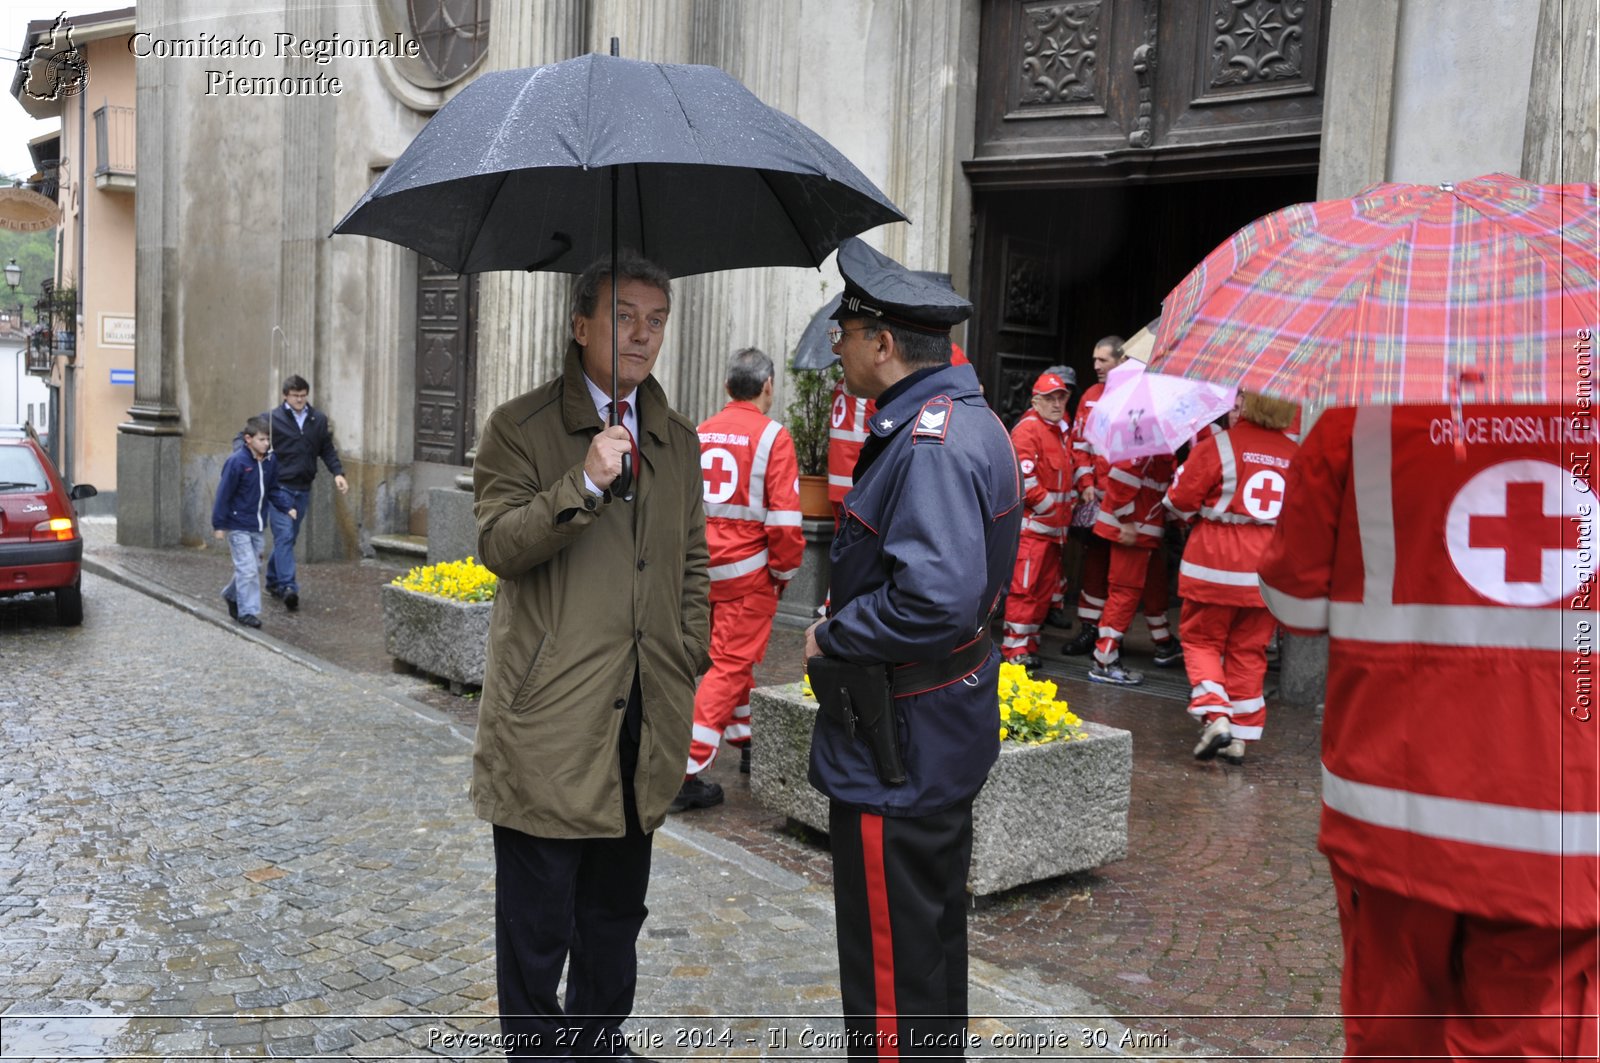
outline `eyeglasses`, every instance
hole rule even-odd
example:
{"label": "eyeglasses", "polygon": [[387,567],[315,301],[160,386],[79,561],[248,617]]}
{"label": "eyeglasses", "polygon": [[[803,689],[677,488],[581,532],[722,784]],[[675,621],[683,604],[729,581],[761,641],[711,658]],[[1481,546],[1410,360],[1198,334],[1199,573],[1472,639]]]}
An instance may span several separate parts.
{"label": "eyeglasses", "polygon": [[837,326],[828,328],[825,333],[829,341],[830,346],[838,344],[847,332],[859,330],[864,331],[874,328],[869,325],[859,325],[855,326]]}

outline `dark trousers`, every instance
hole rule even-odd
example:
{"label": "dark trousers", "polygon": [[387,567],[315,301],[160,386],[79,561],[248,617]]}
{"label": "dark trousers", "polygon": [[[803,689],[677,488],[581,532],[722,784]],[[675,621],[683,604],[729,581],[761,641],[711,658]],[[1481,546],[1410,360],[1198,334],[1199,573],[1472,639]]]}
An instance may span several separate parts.
{"label": "dark trousers", "polygon": [[966,886],[972,843],[971,801],[929,816],[902,818],[876,816],[833,801],[830,805],[830,842],[832,851],[841,991],[850,1058],[854,1059],[962,1056],[968,1017]]}
{"label": "dark trousers", "polygon": [[[535,837],[497,824],[492,828],[496,863],[496,940],[499,1007],[508,1056],[615,1058],[626,1054],[620,1027],[632,1011],[637,979],[636,940],[648,913],[645,903],[653,835],[642,832],[636,813],[632,778],[637,763],[641,710],[637,676],[622,724],[621,761],[626,832],[621,838],[558,839]],[[568,967],[564,1007],[556,999],[563,965]]]}

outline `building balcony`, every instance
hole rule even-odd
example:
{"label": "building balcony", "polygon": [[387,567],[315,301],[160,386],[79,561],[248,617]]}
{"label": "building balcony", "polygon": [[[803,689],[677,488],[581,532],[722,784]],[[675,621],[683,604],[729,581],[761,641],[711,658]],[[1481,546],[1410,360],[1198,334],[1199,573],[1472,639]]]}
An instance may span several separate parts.
{"label": "building balcony", "polygon": [[135,191],[136,157],[136,108],[105,105],[93,111],[97,154],[94,175],[96,187],[104,191],[131,192]]}

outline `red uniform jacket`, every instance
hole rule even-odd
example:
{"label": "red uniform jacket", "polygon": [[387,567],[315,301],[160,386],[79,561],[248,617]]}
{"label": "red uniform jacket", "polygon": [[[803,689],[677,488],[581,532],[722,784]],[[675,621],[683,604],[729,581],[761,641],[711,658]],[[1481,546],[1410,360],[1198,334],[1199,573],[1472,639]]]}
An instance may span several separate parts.
{"label": "red uniform jacket", "polygon": [[1260,608],[1263,604],[1255,572],[1283,506],[1287,475],[1298,447],[1284,432],[1241,421],[1230,429],[1202,436],[1178,471],[1165,499],[1166,507],[1184,522],[1200,519],[1186,544],[1180,566],[1180,595],[1184,600]]}
{"label": "red uniform jacket", "polygon": [[1098,481],[1096,475],[1096,451],[1085,437],[1084,432],[1088,418],[1104,391],[1104,384],[1097,382],[1083,392],[1070,431],[1070,443],[1074,457],[1073,486],[1081,497],[1090,488],[1104,489],[1104,484]]}
{"label": "red uniform jacket", "polygon": [[846,393],[842,379],[835,386],[833,392],[828,454],[828,490],[830,502],[841,503],[853,484],[853,472],[863,444],[867,437],[869,420],[876,411],[874,400],[852,396]]}
{"label": "red uniform jacket", "polygon": [[699,426],[702,474],[709,554],[710,600],[723,601],[766,590],[792,579],[800,567],[804,546],[798,498],[798,466],[792,438],[784,427],[761,413],[752,402],[733,401]]}
{"label": "red uniform jacket", "polygon": [[1071,488],[1072,457],[1068,439],[1063,433],[1059,424],[1047,422],[1031,409],[1018,422],[1010,435],[1019,460],[1025,494],[1022,533],[1062,542],[1070,521],[1075,493]]}
{"label": "red uniform jacket", "polygon": [[1122,525],[1132,523],[1138,535],[1132,546],[1151,549],[1161,546],[1165,523],[1163,498],[1172,478],[1174,459],[1171,455],[1157,455],[1110,464],[1102,457],[1096,457],[1099,478],[1103,481],[1105,490],[1096,519],[1093,534],[1118,543]]}
{"label": "red uniform jacket", "polygon": [[1291,630],[1329,634],[1320,847],[1343,872],[1392,892],[1479,917],[1538,926],[1596,927],[1600,822],[1600,729],[1593,684],[1595,520],[1593,422],[1551,406],[1467,406],[1458,421],[1447,407],[1331,409],[1312,427],[1291,469],[1286,505],[1260,569],[1262,590],[1271,611]]}

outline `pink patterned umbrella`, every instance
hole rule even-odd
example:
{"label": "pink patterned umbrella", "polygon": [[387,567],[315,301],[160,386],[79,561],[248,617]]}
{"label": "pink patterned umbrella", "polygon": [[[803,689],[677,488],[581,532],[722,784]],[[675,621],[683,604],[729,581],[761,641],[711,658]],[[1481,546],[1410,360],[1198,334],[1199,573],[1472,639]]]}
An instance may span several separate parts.
{"label": "pink patterned umbrella", "polygon": [[1536,185],[1502,173],[1436,186],[1379,184],[1353,198],[1294,205],[1253,222],[1215,250],[1165,299],[1150,368],[1323,406],[1499,401],[1525,403],[1571,400],[1578,382],[1573,347],[1596,327],[1600,281],[1600,233],[1594,184]]}
{"label": "pink patterned umbrella", "polygon": [[1113,462],[1160,454],[1172,454],[1207,424],[1233,409],[1235,388],[1146,371],[1144,364],[1130,358],[1109,371],[1104,392],[1085,423],[1085,436],[1097,451]]}

